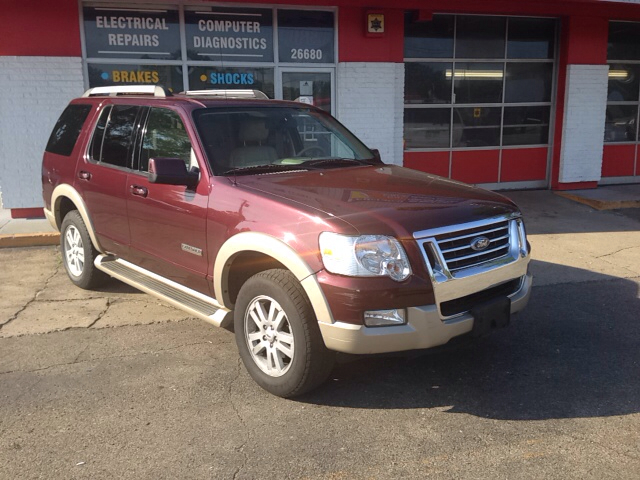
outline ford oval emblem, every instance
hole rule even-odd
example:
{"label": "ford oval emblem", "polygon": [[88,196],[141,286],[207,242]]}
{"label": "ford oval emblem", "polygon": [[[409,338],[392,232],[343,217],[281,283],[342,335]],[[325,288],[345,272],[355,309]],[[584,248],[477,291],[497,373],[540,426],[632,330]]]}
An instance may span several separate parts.
{"label": "ford oval emblem", "polygon": [[490,239],[484,236],[480,236],[473,239],[470,244],[471,249],[475,251],[480,251],[485,250],[490,244]]}

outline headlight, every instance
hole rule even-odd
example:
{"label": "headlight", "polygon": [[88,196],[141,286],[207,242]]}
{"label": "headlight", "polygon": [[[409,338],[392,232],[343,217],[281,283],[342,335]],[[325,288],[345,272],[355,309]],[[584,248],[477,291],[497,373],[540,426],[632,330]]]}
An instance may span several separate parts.
{"label": "headlight", "polygon": [[329,232],[322,232],[319,239],[321,255],[325,268],[332,273],[350,276],[360,276],[364,277],[387,276],[397,281],[404,281],[411,273],[410,264],[404,250],[399,242],[395,238],[379,235],[347,236]]}

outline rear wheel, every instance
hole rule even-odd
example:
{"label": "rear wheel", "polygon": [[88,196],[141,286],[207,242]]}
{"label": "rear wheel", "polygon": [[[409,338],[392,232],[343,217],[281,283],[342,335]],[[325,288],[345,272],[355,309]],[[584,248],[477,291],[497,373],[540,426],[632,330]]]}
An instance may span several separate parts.
{"label": "rear wheel", "polygon": [[87,229],[82,218],[77,210],[72,210],[64,217],[61,227],[61,247],[64,266],[71,281],[77,286],[84,289],[92,289],[101,285],[109,278],[106,274],[95,267],[94,261],[98,254],[93,245]]}
{"label": "rear wheel", "polygon": [[286,270],[275,269],[256,274],[247,281],[240,290],[235,306],[234,319],[235,335],[240,355],[246,368],[255,381],[266,390],[275,395],[283,397],[292,397],[307,392],[325,381],[333,366],[335,357],[334,353],[326,349],[317,324],[317,319],[302,287],[293,274]]}

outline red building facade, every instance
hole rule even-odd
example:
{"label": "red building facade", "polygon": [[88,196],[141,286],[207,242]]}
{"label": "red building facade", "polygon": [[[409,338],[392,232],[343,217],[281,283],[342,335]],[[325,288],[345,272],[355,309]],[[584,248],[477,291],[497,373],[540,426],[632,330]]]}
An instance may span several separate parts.
{"label": "red building facade", "polygon": [[638,154],[638,112],[640,104],[640,3],[597,0],[531,1],[430,1],[400,0],[389,7],[356,0],[271,2],[99,2],[14,0],[4,4],[0,28],[5,34],[0,45],[0,73],[6,88],[0,107],[0,188],[5,206],[16,216],[29,216],[40,210],[39,165],[43,148],[55,119],[69,99],[91,86],[110,83],[166,83],[175,90],[211,88],[260,88],[271,97],[310,102],[330,111],[373,148],[379,148],[385,161],[496,189],[531,188],[571,189],[640,181]]}

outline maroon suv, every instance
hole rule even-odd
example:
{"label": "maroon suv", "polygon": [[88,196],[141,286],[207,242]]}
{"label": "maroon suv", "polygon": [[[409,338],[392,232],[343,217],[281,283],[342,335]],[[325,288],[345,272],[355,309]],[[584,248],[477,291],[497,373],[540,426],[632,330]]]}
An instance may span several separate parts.
{"label": "maroon suv", "polygon": [[529,249],[520,212],[511,201],[495,193],[401,167],[383,164],[378,156],[327,113],[307,105],[254,98],[235,98],[253,93],[188,92],[174,96],[160,87],[101,87],[87,91],[83,97],[72,101],[55,125],[44,154],[42,174],[46,217],[60,230],[64,266],[72,282],[82,288],[93,288],[110,276],[156,296],[219,327],[233,324],[240,355],[251,376],[266,390],[280,396],[295,396],[324,382],[333,365],[335,352],[366,354],[435,347],[463,334],[480,335],[509,323],[510,315],[524,308],[530,295]]}

